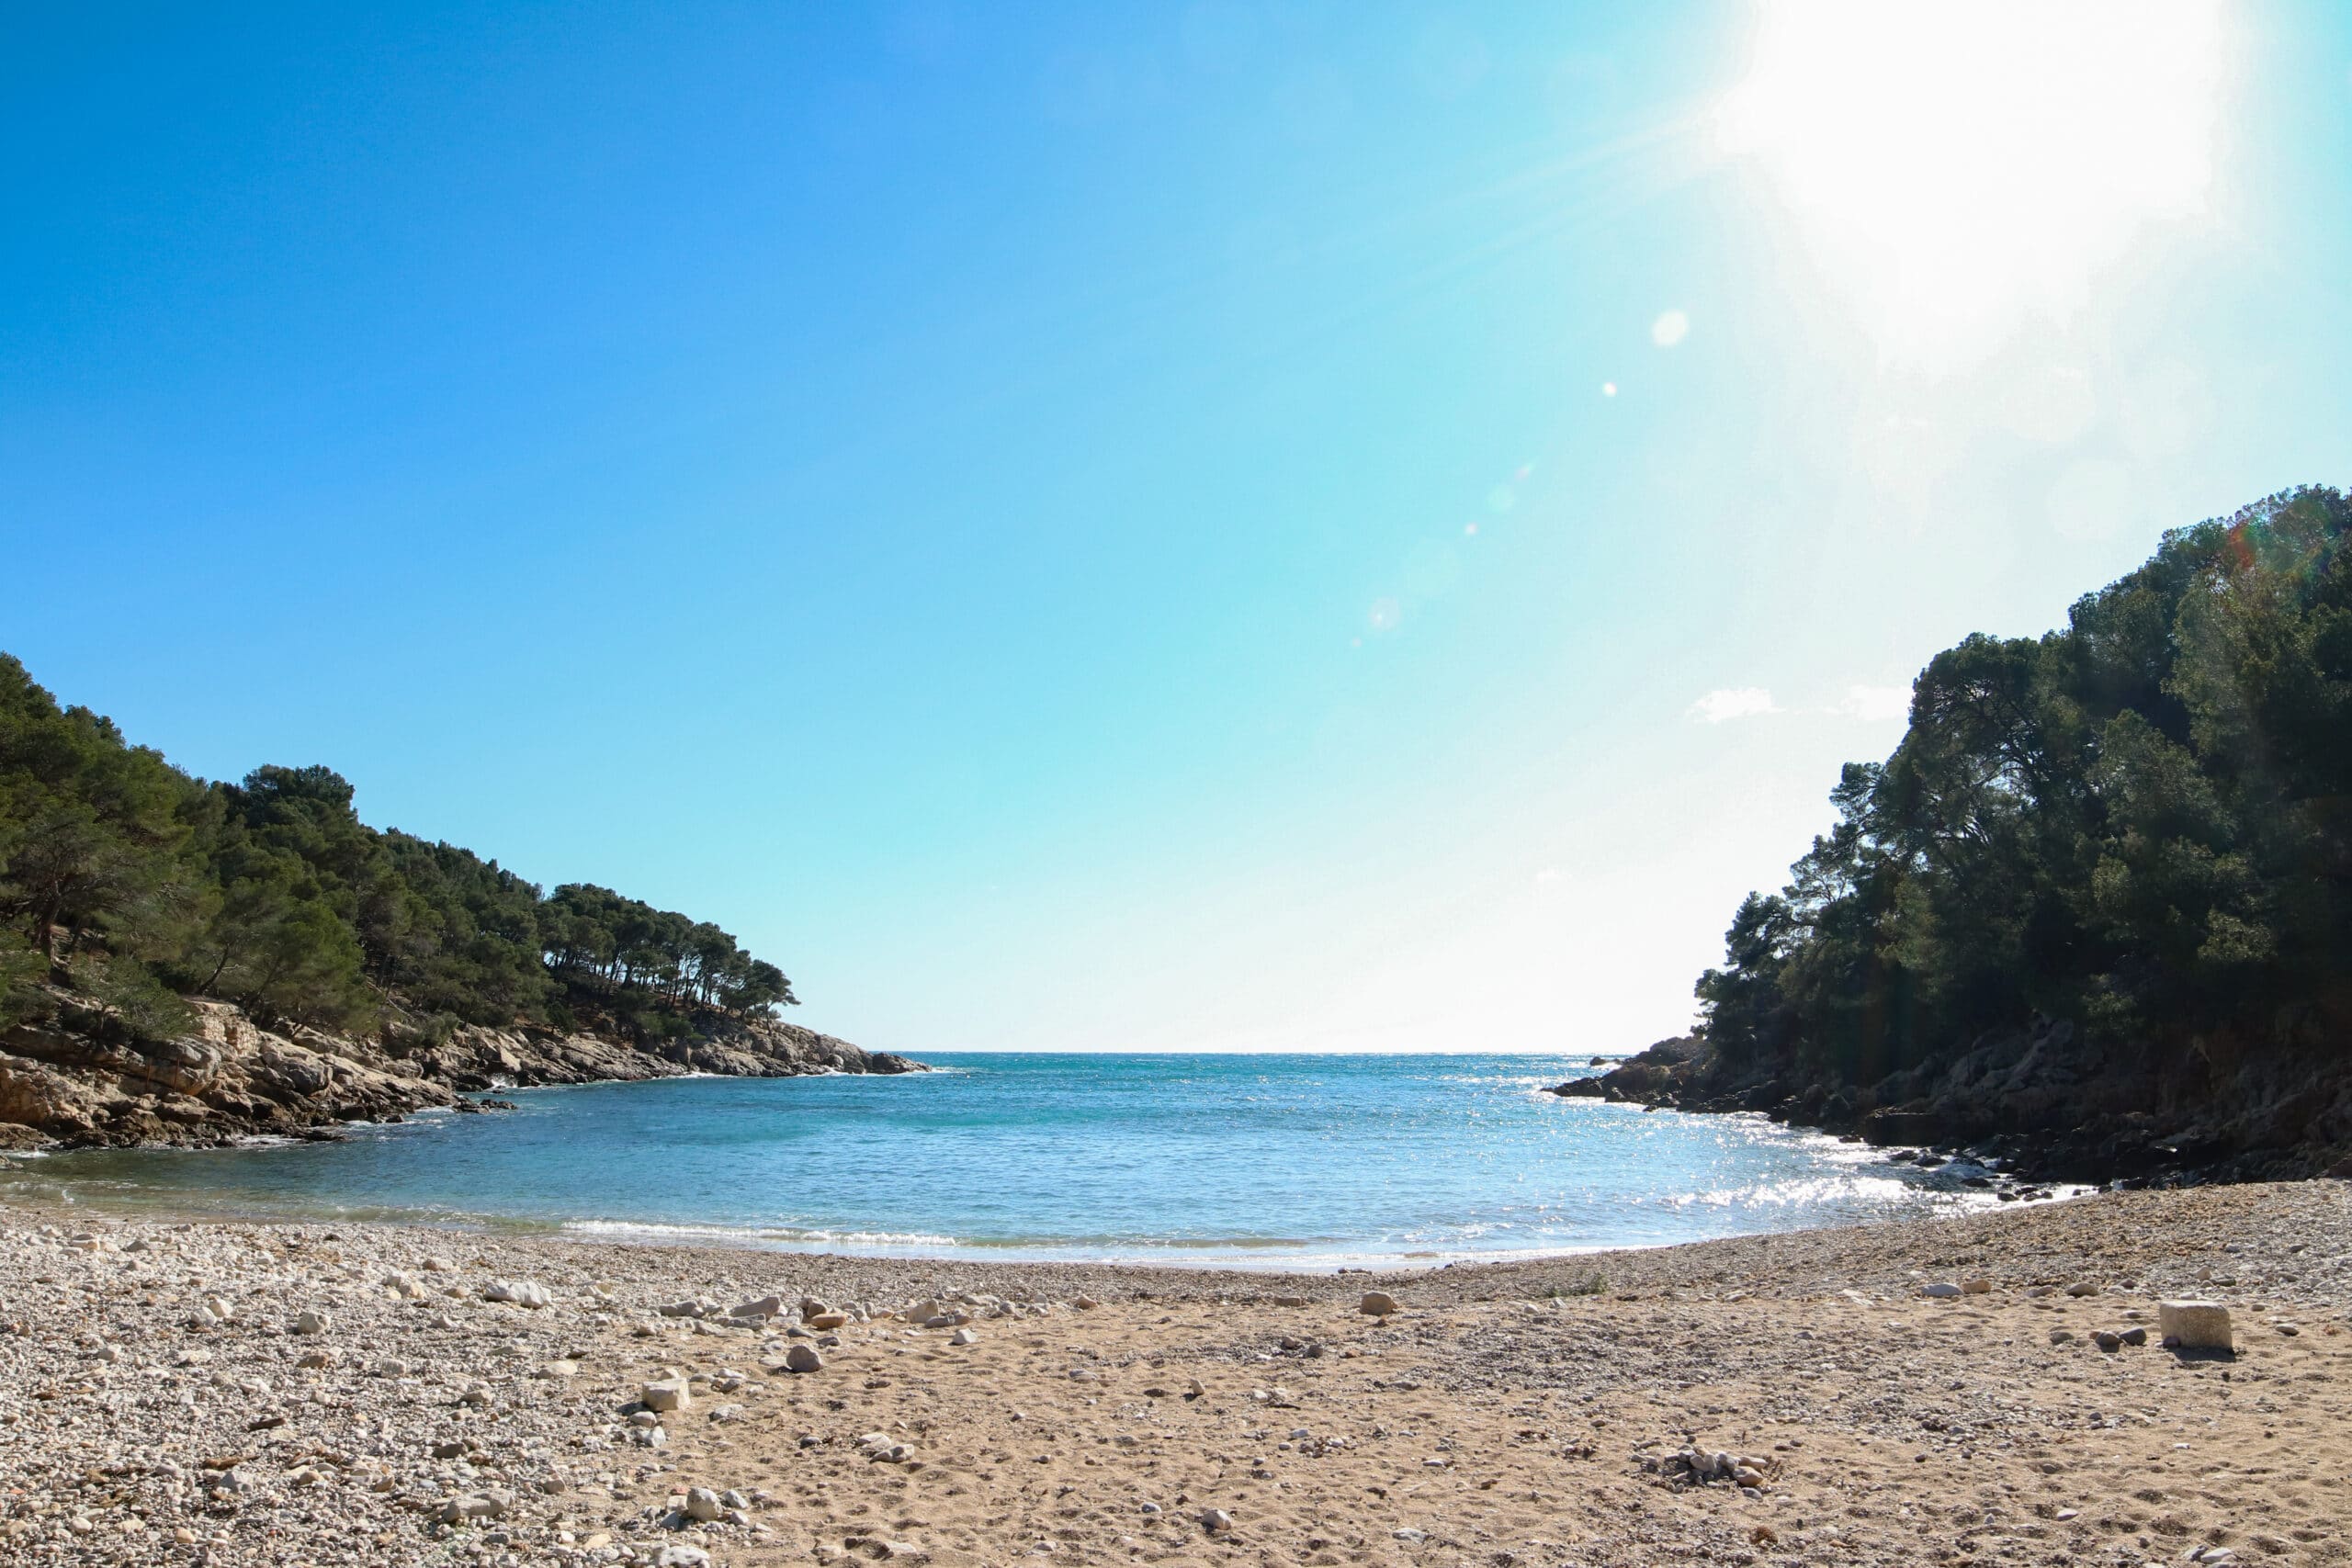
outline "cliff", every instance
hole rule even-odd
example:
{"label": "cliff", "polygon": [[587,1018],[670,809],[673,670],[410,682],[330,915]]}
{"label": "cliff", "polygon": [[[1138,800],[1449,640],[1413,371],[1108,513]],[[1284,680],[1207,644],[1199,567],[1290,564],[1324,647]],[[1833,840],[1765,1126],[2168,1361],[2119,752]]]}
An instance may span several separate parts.
{"label": "cliff", "polygon": [[1761,1111],[1781,1122],[1849,1135],[1879,1146],[1971,1150],[2027,1181],[2118,1181],[2131,1185],[2352,1174],[2352,1064],[2339,1055],[2227,1050],[2211,1040],[2157,1064],[2116,1061],[2068,1022],[2037,1019],[2029,1029],[1984,1036],[1954,1059],[1911,1067],[1862,1083],[1845,1083],[1787,1060],[1735,1064],[1698,1034],[1661,1042],[1607,1073],[1555,1086],[1554,1094],[1709,1112]]}
{"label": "cliff", "polygon": [[243,1134],[325,1135],[337,1121],[393,1120],[425,1106],[474,1106],[460,1094],[500,1087],[656,1078],[698,1073],[751,1077],[922,1071],[923,1065],[782,1022],[711,1012],[696,1016],[694,1034],[650,1048],[598,1033],[460,1027],[429,1042],[338,1035],[303,1027],[265,1028],[235,1006],[191,1000],[194,1027],[167,1040],[139,1040],[71,993],[51,987],[40,1016],[0,1032],[0,1149],[49,1145],[215,1145]]}

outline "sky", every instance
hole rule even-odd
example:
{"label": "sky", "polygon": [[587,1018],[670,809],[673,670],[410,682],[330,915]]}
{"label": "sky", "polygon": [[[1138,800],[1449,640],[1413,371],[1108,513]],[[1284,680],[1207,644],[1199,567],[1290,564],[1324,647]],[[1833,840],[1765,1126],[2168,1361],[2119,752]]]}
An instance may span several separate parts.
{"label": "sky", "polygon": [[721,924],[794,976],[799,1021],[879,1049],[1623,1050],[1683,1029],[1735,905],[1805,850],[1840,763],[1889,751],[1917,670],[1969,632],[2036,636],[2179,527],[2295,484],[2352,480],[2352,12],[2332,6],[1402,5],[1363,1],[748,6],[13,7],[0,34],[0,649],[202,777],[320,761],[353,780],[367,820],[469,846],[544,886],[588,880]]}

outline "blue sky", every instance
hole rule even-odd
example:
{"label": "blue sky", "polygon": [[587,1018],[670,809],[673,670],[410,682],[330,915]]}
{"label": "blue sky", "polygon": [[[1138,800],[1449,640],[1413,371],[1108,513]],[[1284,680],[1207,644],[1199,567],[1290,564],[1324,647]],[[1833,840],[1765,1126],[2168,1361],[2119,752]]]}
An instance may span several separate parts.
{"label": "blue sky", "polygon": [[353,778],[368,819],[469,845],[544,883],[589,879],[721,922],[794,975],[806,1022],[881,1048],[1623,1049],[1679,1028],[1739,894],[1775,883],[1820,825],[1838,762],[1889,750],[1910,675],[1967,631],[2036,634],[2178,526],[2298,482],[2344,482],[2352,411],[2352,25],[2334,7],[1951,8],[1890,24],[1868,8],[1225,4],[510,6],[19,11],[1,26],[0,648],[207,777],[322,760]]}

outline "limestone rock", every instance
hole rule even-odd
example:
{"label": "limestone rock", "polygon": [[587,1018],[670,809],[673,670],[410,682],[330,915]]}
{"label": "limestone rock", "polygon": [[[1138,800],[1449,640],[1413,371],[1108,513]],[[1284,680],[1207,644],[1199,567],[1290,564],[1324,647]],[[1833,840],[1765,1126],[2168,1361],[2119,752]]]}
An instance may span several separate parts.
{"label": "limestone rock", "polygon": [[491,1280],[482,1290],[482,1297],[485,1301],[512,1303],[535,1310],[551,1305],[552,1296],[545,1287],[533,1280],[516,1280],[498,1279]]}
{"label": "limestone rock", "polygon": [[2185,1349],[2233,1350],[2233,1336],[2229,1308],[2211,1302],[2166,1302],[2159,1303],[2159,1333],[2166,1346]]}

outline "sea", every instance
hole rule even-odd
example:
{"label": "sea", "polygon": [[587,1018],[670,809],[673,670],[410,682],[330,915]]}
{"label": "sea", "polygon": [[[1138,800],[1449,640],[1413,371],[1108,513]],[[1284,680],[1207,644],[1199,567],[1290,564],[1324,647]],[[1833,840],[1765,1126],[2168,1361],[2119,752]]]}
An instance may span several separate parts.
{"label": "sea", "polygon": [[1545,1087],[1600,1069],[1588,1058],[1474,1055],[997,1054],[933,1055],[929,1074],[757,1079],[710,1077],[500,1091],[519,1109],[480,1115],[430,1111],[396,1124],[356,1124],[343,1142],[255,1141],[214,1150],[74,1151],[9,1161],[0,1193],[182,1213],[408,1222],[566,1234],[582,1237],[881,1255],[1323,1269],[1400,1267],[1640,1246],[1968,1210],[1993,1202],[1959,1164],[1926,1171],[1866,1146],[1743,1115],[1690,1115],[1552,1095]]}

